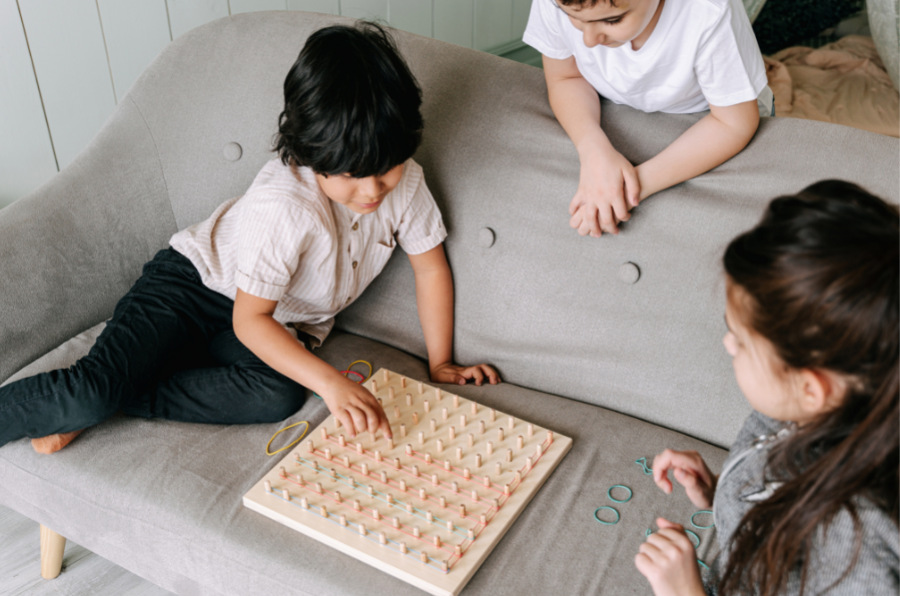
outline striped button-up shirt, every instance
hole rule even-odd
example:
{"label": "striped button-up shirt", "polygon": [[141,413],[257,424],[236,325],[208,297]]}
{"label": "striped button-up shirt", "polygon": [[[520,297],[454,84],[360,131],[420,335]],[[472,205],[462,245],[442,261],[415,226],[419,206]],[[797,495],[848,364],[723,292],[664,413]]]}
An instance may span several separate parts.
{"label": "striped button-up shirt", "polygon": [[273,318],[283,324],[293,326],[310,335],[315,346],[320,344],[332,329],[335,315],[354,301],[383,269],[398,242],[407,254],[421,254],[439,245],[447,237],[441,214],[425,182],[422,168],[411,159],[407,161],[400,181],[374,213],[359,214],[324,196],[310,168],[290,168],[275,159],[266,163],[244,196],[226,201],[207,219],[175,234],[170,241],[172,247],[192,261],[206,286],[234,300],[238,288],[251,295],[278,302]]}

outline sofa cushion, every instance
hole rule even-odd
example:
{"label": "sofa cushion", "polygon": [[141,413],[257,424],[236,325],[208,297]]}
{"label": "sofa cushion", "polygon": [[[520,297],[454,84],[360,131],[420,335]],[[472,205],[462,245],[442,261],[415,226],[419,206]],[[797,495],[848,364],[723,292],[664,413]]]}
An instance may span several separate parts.
{"label": "sofa cushion", "polygon": [[[118,416],[85,432],[69,446],[50,457],[36,454],[25,439],[0,448],[0,502],[70,538],[94,552],[180,595],[363,594],[367,596],[421,594],[417,589],[241,506],[242,495],[279,461],[264,454],[267,440],[282,425],[215,426],[141,419]],[[651,594],[649,586],[632,565],[638,548],[658,514],[689,526],[694,508],[682,492],[666,497],[634,461],[640,457],[651,457],[666,447],[700,450],[713,469],[719,469],[726,453],[700,441],[604,409],[505,383],[495,387],[452,387],[453,392],[574,438],[573,448],[463,591],[465,595],[542,594]],[[412,377],[426,379],[426,365],[413,357],[373,341],[337,331],[318,353],[336,367],[360,358]],[[96,327],[31,365],[25,374],[68,365],[87,351],[102,327]],[[315,427],[328,415],[323,402],[311,397],[303,408],[284,424],[305,418]],[[613,506],[622,516],[618,524],[606,527],[591,519],[596,507]],[[714,530],[694,530],[702,539],[699,557],[709,561],[715,548]],[[618,483],[632,488],[634,497],[621,505],[607,499],[607,490]],[[296,439],[297,428],[282,434]]]}

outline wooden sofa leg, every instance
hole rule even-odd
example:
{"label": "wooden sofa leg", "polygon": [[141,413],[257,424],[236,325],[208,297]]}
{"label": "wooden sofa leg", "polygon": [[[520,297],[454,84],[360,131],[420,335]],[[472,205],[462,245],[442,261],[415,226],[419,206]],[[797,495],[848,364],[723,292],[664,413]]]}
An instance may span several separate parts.
{"label": "wooden sofa leg", "polygon": [[41,524],[40,529],[41,563],[41,574],[44,579],[54,579],[60,574],[61,570],[64,551],[66,542],[66,538],[60,535]]}

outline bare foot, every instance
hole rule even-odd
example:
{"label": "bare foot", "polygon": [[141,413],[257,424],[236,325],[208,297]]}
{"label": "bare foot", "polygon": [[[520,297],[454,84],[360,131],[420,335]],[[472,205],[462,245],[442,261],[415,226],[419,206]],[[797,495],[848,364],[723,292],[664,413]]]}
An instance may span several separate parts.
{"label": "bare foot", "polygon": [[62,449],[83,432],[84,429],[75,431],[55,434],[39,438],[32,439],[32,445],[35,451],[42,454],[51,454]]}

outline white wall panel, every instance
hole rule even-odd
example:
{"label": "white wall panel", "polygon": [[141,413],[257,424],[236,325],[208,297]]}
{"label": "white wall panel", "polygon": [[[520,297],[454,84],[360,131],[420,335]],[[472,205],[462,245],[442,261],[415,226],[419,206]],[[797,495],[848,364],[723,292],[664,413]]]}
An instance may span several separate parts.
{"label": "white wall panel", "polygon": [[95,0],[20,0],[19,5],[54,146],[59,167],[64,168],[93,137],[115,107],[115,100],[105,46]]}
{"label": "white wall panel", "polygon": [[16,0],[0,0],[0,208],[33,190],[56,173],[57,169],[52,147],[24,31],[21,23]]}
{"label": "white wall panel", "polygon": [[374,19],[381,19],[386,21],[388,18],[388,11],[387,0],[340,0],[341,15],[355,18]]}
{"label": "white wall panel", "polygon": [[172,36],[176,38],[194,28],[216,19],[224,17],[229,15],[228,0],[167,0]]}
{"label": "white wall panel", "polygon": [[147,66],[171,40],[165,0],[97,0],[103,29],[117,103]]}
{"label": "white wall panel", "polygon": [[475,25],[474,48],[481,50],[487,50],[508,42],[513,39],[512,30],[513,8],[512,0],[475,0]]}
{"label": "white wall panel", "polygon": [[294,10],[337,15],[339,14],[338,0],[287,0],[287,6],[289,10]]}
{"label": "white wall panel", "polygon": [[231,14],[236,14],[248,12],[263,11],[287,10],[287,0],[230,0],[230,8]]}
{"label": "white wall panel", "polygon": [[433,13],[431,0],[389,0],[389,22],[395,28],[428,37],[433,37],[432,24]]}
{"label": "white wall panel", "polygon": [[474,10],[474,0],[434,0],[434,38],[465,47],[474,48],[474,30],[473,26]]}

